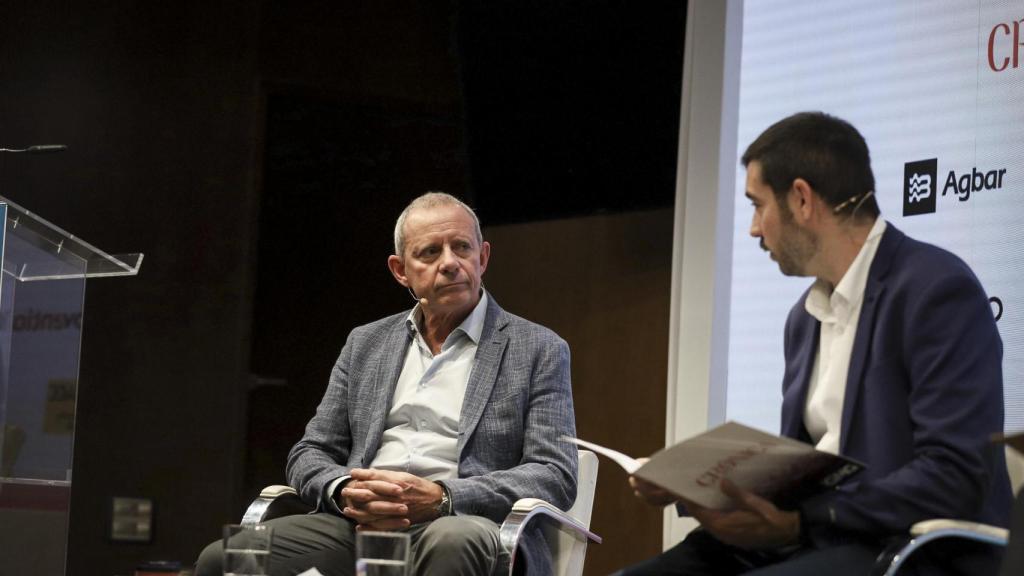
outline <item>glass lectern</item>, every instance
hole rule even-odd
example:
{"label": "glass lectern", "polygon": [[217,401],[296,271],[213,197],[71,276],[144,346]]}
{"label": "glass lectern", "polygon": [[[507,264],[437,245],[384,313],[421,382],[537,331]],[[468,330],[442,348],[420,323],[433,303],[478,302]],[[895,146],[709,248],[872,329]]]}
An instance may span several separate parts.
{"label": "glass lectern", "polygon": [[64,575],[71,489],[78,373],[86,278],[137,275],[143,254],[110,255],[0,196],[0,213],[6,225],[0,228],[0,407],[0,574]]}

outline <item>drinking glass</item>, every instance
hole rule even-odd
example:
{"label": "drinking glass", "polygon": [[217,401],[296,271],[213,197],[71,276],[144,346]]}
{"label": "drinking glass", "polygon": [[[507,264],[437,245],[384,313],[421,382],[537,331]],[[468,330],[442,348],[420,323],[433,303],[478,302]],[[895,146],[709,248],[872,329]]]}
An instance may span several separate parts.
{"label": "drinking glass", "polygon": [[223,572],[225,576],[264,576],[269,574],[268,567],[270,557],[273,531],[271,527],[262,524],[248,525],[229,524],[224,526],[223,565]]}
{"label": "drinking glass", "polygon": [[356,538],[356,576],[407,576],[410,551],[410,539],[407,533],[397,532],[359,531]]}

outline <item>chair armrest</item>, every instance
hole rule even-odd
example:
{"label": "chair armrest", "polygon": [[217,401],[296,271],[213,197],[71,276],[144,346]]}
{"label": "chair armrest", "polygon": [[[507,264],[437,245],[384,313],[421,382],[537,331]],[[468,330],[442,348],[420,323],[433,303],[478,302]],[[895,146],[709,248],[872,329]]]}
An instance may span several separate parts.
{"label": "chair armrest", "polygon": [[592,532],[576,519],[546,501],[534,498],[525,498],[517,501],[513,506],[512,510],[502,524],[500,533],[502,542],[508,550],[514,551],[523,530],[534,518],[543,517],[554,521],[559,529],[574,536],[581,541],[588,540],[597,543],[602,543],[601,537]]}
{"label": "chair armrest", "polygon": [[257,524],[271,519],[294,514],[302,514],[310,512],[313,508],[301,500],[297,492],[289,486],[281,485],[272,485],[263,489],[259,495],[249,506],[243,516],[241,523],[245,525]]}
{"label": "chair armrest", "polygon": [[990,525],[959,520],[945,519],[932,519],[914,524],[910,531],[911,535],[921,537],[932,534],[932,539],[940,537],[955,536],[986,542],[997,545],[1006,545],[1010,534],[1007,529]]}
{"label": "chair armrest", "polygon": [[933,519],[916,523],[911,527],[909,535],[892,543],[879,555],[872,573],[875,576],[894,576],[900,567],[916,549],[933,540],[953,537],[986,543],[998,546],[1006,546],[1010,532],[1004,528],[978,523],[948,519]]}
{"label": "chair armrest", "polygon": [[512,573],[521,535],[526,528],[534,519],[543,518],[549,520],[555,527],[582,542],[592,541],[596,543],[602,543],[601,537],[588,530],[581,522],[546,501],[534,498],[525,498],[517,501],[500,527],[499,536],[501,544],[508,553],[510,560],[510,574]]}

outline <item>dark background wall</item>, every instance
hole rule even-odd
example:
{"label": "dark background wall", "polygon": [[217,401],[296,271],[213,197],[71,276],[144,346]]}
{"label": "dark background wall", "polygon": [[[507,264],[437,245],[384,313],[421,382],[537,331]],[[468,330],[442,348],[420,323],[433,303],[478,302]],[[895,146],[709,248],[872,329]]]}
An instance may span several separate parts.
{"label": "dark background wall", "polygon": [[[393,220],[404,203],[427,189],[445,189],[477,205],[488,233],[497,238],[489,285],[511,310],[560,330],[572,346],[580,434],[642,455],[660,446],[663,436],[671,219],[664,210],[673,199],[684,3],[667,1],[521,2],[216,2],[77,4],[45,1],[0,7],[0,147],[64,142],[70,151],[47,157],[0,157],[0,193],[110,252],[142,251],[147,255],[139,277],[91,280],[87,290],[70,533],[69,575],[124,574],[146,559],[189,559],[239,513],[260,485],[283,480],[283,452],[300,435],[348,329],[410,304],[385,271]],[[604,463],[593,527],[608,538],[587,564],[596,575],[659,548],[661,515],[632,503],[619,472]],[[150,545],[122,545],[106,540],[112,496],[144,496],[157,503],[156,537]],[[607,425],[615,405],[628,407],[623,422],[643,420],[642,432],[616,435]],[[636,303],[652,321],[632,322],[625,303]],[[586,262],[587,276],[565,274]]]}
{"label": "dark background wall", "polygon": [[[0,135],[6,148],[42,142],[62,142],[71,148],[62,155],[0,158],[0,193],[110,252],[143,251],[147,256],[138,278],[94,280],[87,286],[70,529],[69,573],[79,575],[128,574],[140,559],[183,556],[216,531],[216,525],[239,502],[244,445],[244,394],[253,286],[252,247],[257,200],[254,196],[260,125],[257,56],[259,16],[245,1],[214,3],[42,3],[4,3],[0,11]],[[110,498],[114,496],[146,496],[156,501],[156,539],[152,545],[116,545],[108,542]]]}

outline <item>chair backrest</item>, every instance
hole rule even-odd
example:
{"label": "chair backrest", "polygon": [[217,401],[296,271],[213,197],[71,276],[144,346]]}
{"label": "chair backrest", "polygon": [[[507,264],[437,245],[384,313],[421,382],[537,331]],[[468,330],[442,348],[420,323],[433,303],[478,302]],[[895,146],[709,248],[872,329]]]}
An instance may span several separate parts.
{"label": "chair backrest", "polygon": [[1024,486],[1024,454],[1009,446],[1006,446],[1006,461],[1011,483],[1012,489],[1015,496]]}
{"label": "chair backrest", "polygon": [[[579,462],[577,496],[573,506],[566,512],[588,528],[590,524],[598,474],[598,459],[594,453],[586,450],[579,450]],[[556,576],[578,576],[582,575],[588,541],[579,540],[573,536],[560,531],[554,531],[553,538],[548,539],[554,556]]]}

